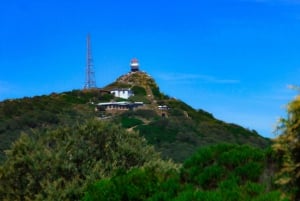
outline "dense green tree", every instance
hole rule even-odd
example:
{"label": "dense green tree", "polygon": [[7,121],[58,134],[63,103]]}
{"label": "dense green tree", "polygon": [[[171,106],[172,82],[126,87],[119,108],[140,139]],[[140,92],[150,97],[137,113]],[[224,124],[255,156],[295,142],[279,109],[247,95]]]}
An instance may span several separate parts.
{"label": "dense green tree", "polygon": [[185,162],[183,165],[183,169],[182,173],[185,180],[199,186],[204,189],[212,189],[217,187],[220,181],[232,177],[237,178],[238,184],[243,184],[248,181],[257,182],[262,174],[264,167],[264,163],[266,159],[266,154],[263,150],[256,148],[244,145],[240,146],[238,145],[222,144],[218,144],[220,145],[211,146],[201,149],[195,154],[187,160]]}
{"label": "dense green tree", "polygon": [[280,163],[280,170],[278,174],[277,184],[281,186],[285,192],[291,193],[292,200],[300,200],[300,96],[297,96],[288,106],[287,110],[288,114],[288,118],[282,118],[278,126],[278,130],[280,134],[274,141],[273,149],[274,149],[279,159]]}
{"label": "dense green tree", "polygon": [[83,194],[83,190],[91,183],[105,177],[109,177],[112,173],[118,169],[128,170],[128,169],[145,165],[152,161],[156,163],[160,161],[159,156],[152,147],[147,145],[146,141],[136,133],[129,133],[122,129],[114,125],[98,121],[90,121],[82,125],[76,125],[72,127],[64,127],[49,131],[36,133],[32,135],[22,134],[20,138],[12,145],[11,149],[6,152],[7,156],[7,160],[0,168],[0,200],[78,200]]}
{"label": "dense green tree", "polygon": [[[141,168],[137,168],[133,169],[128,172],[120,171],[116,173],[113,177],[107,179],[103,179],[88,187],[87,191],[83,199],[85,201],[108,200],[117,201],[126,200],[143,201],[151,197],[158,192],[165,190],[167,189],[161,185],[167,180],[177,175],[177,171],[175,167],[168,162],[164,162],[159,164],[160,170],[157,165],[154,169],[149,166],[145,166]],[[176,182],[169,182],[168,184],[179,186],[177,179]],[[168,192],[165,193],[170,193],[171,186],[168,186]]]}
{"label": "dense green tree", "polygon": [[169,201],[173,200],[180,201],[188,201],[192,200],[207,201],[238,201],[243,200],[250,201],[275,201],[282,200],[280,191],[277,191],[271,188],[267,189],[267,180],[262,179],[267,168],[266,162],[270,156],[268,151],[246,146],[222,144],[201,149],[186,161],[179,172],[172,168],[150,169],[148,167],[136,168],[129,171],[116,174],[112,177],[95,183],[89,186],[85,194],[84,201],[109,200],[114,201],[129,200],[140,201],[144,200],[151,201]]}

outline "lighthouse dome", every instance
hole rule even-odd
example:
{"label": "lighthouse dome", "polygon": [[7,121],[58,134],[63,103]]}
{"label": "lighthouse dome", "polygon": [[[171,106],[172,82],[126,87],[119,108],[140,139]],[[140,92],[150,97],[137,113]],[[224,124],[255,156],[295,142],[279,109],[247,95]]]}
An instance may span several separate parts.
{"label": "lighthouse dome", "polygon": [[130,63],[131,71],[134,72],[139,71],[139,63],[137,59],[135,58],[133,58]]}

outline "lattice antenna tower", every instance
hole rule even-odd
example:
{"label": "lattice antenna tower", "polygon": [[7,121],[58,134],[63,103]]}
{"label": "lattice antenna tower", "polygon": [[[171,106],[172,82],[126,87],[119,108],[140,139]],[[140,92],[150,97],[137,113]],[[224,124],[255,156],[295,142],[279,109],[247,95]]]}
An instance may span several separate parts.
{"label": "lattice antenna tower", "polygon": [[89,33],[87,36],[87,47],[86,64],[86,78],[84,88],[85,89],[97,88],[96,87],[95,75],[94,68],[92,54],[91,45],[91,41]]}

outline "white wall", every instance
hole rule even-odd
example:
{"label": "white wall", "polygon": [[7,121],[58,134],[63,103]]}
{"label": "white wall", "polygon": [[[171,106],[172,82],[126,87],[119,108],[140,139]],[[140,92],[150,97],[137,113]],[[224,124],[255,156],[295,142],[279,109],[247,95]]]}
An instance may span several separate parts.
{"label": "white wall", "polygon": [[119,89],[115,90],[112,90],[111,93],[114,94],[115,97],[119,97],[124,99],[128,99],[129,97],[133,95],[132,91],[128,89]]}

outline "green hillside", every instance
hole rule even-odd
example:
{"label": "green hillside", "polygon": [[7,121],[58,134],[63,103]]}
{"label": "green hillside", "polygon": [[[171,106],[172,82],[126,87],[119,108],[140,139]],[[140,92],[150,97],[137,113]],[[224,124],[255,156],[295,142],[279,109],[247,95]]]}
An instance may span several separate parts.
{"label": "green hillside", "polygon": [[8,149],[13,141],[16,141],[22,132],[31,133],[35,130],[37,131],[54,128],[58,126],[67,125],[71,125],[77,122],[81,122],[86,119],[94,117],[94,107],[88,102],[95,100],[110,100],[111,96],[104,95],[98,91],[84,91],[74,90],[74,91],[63,93],[32,97],[31,98],[27,97],[21,99],[7,100],[0,102],[0,162],[4,161],[4,150]]}
{"label": "green hillside", "polygon": [[[196,110],[188,105],[181,101],[170,97],[160,92],[159,87],[151,76],[143,72],[136,72],[134,73],[129,73],[120,77],[116,81],[101,89],[97,89],[85,91],[77,90],[69,92],[26,98],[10,100],[6,100],[0,103],[0,161],[4,161],[4,150],[8,149],[13,141],[19,137],[21,132],[31,133],[35,130],[43,130],[57,127],[57,126],[78,124],[87,119],[105,116],[108,120],[121,125],[130,131],[133,130],[138,131],[140,135],[145,137],[149,143],[153,144],[157,150],[161,152],[164,158],[171,158],[177,161],[183,161],[193,153],[200,147],[211,144],[223,142],[238,144],[247,144],[262,148],[266,147],[270,144],[269,140],[262,137],[254,131],[249,130],[237,125],[223,122],[214,118],[212,114],[202,110]],[[114,96],[108,93],[108,91],[117,88],[129,88],[134,92],[134,96],[130,97],[128,101],[136,102],[137,101],[145,103],[142,107],[133,110],[112,112],[107,111],[103,112],[95,111],[95,103],[125,100]],[[161,110],[157,106],[165,106],[169,109]]]}
{"label": "green hillside", "polygon": [[[143,136],[161,152],[163,157],[172,159],[178,162],[182,162],[200,147],[223,142],[238,144],[246,144],[261,148],[265,148],[270,144],[269,140],[259,135],[256,131],[252,130],[246,129],[238,125],[224,122],[213,117],[213,115],[201,109],[197,110],[179,100],[170,97],[160,92],[159,88],[154,79],[150,76],[143,72],[135,72],[120,77],[113,83],[107,86],[106,89],[121,88],[131,88],[135,95],[128,99],[132,101],[142,101],[146,103],[144,107],[132,111],[128,111],[118,115],[113,120],[129,130],[136,130]],[[160,110],[158,106],[167,106],[168,110]]]}
{"label": "green hillside", "polygon": [[[252,200],[256,201],[269,200],[299,200],[299,125],[300,97],[293,101],[288,107],[289,119],[282,119],[279,125],[280,136],[273,141],[272,148],[270,140],[262,137],[257,132],[246,129],[238,125],[224,122],[215,118],[209,113],[200,109],[196,110],[185,103],[161,93],[158,86],[150,76],[141,71],[124,75],[102,89],[80,90],[21,99],[7,100],[0,102],[0,147],[1,151],[0,176],[0,200],[82,200],[86,201],[99,200],[174,200],[182,201],[195,200],[217,201],[226,200]],[[135,93],[128,100],[113,96],[109,90],[130,89]],[[130,103],[139,105],[128,110],[123,106]],[[108,107],[102,105],[114,105]]]}

